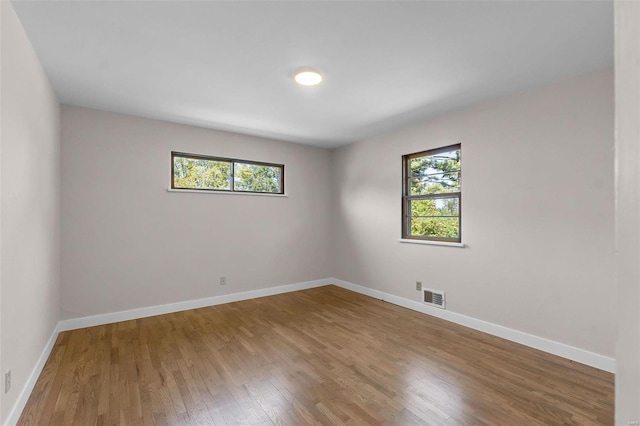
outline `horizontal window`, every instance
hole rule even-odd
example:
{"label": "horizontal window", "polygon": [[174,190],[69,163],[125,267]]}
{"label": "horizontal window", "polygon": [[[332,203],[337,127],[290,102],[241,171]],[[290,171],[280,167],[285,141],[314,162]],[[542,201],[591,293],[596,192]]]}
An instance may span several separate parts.
{"label": "horizontal window", "polygon": [[243,160],[222,158],[175,152],[171,152],[172,180],[171,189],[181,189],[257,193],[263,193],[284,194],[284,165]]}

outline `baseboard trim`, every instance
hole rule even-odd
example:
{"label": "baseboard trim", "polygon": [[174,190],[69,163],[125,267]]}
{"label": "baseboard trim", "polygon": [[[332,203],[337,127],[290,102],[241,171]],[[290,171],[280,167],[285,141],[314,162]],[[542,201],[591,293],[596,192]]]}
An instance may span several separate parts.
{"label": "baseboard trim", "polygon": [[92,316],[69,319],[60,321],[58,325],[59,331],[64,331],[142,318],[187,310],[200,308],[279,294],[318,287],[327,285],[332,283],[332,279],[322,279],[317,280],[260,289],[205,298],[129,310]]}
{"label": "baseboard trim", "polygon": [[130,310],[92,316],[63,320],[59,321],[30,375],[28,380],[23,387],[18,398],[4,424],[6,426],[14,426],[18,421],[52,350],[59,333],[65,331],[94,326],[164,314],[251,299],[307,289],[328,285],[334,283],[330,278],[304,282],[224,295]]}
{"label": "baseboard trim", "polygon": [[564,344],[446,310],[437,309],[421,303],[339,279],[329,278],[261,289],[206,298],[130,310],[86,317],[63,320],[58,323],[32,371],[6,421],[4,426],[14,426],[19,419],[52,350],[59,332],[170,313],[291,292],[334,284],[345,289],[382,300],[496,336],[577,362],[610,372],[615,373],[615,359]]}
{"label": "baseboard trim", "polygon": [[32,370],[27,381],[21,390],[18,398],[11,410],[5,422],[5,426],[13,426],[17,423],[25,407],[39,377],[53,348],[59,332],[57,325],[53,331],[40,356],[36,364]]}
{"label": "baseboard trim", "polygon": [[615,372],[615,359],[544,338],[533,335],[481,320],[470,317],[450,311],[431,307],[422,303],[356,284],[333,278],[332,282],[337,286],[365,295],[379,299],[416,311],[430,315],[511,341],[549,353],[586,365],[613,373]]}

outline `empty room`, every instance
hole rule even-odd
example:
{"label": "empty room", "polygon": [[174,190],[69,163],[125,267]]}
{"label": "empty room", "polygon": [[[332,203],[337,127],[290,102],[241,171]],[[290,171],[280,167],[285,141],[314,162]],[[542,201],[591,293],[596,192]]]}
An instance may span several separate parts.
{"label": "empty room", "polygon": [[0,425],[640,425],[640,1],[61,1],[1,0],[0,5]]}

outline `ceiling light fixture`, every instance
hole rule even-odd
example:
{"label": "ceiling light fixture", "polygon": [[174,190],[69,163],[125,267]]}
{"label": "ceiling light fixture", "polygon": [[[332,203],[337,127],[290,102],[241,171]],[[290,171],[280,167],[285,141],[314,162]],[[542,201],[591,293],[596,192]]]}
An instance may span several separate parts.
{"label": "ceiling light fixture", "polygon": [[301,69],[295,72],[294,77],[295,81],[299,84],[305,86],[313,86],[319,84],[323,78],[321,74],[316,70],[305,68],[307,69]]}

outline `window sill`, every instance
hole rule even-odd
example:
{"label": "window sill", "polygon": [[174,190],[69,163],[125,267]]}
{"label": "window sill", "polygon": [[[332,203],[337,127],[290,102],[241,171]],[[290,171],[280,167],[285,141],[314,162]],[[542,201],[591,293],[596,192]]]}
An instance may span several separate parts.
{"label": "window sill", "polygon": [[408,239],[399,239],[398,242],[405,243],[415,244],[430,245],[444,246],[453,247],[458,247],[462,248],[466,247],[464,243],[447,242],[437,241],[420,240]]}
{"label": "window sill", "polygon": [[219,191],[196,190],[192,189],[176,189],[168,188],[166,192],[189,193],[212,194],[230,195],[253,196],[281,197],[288,197],[288,194],[258,193],[245,192]]}

